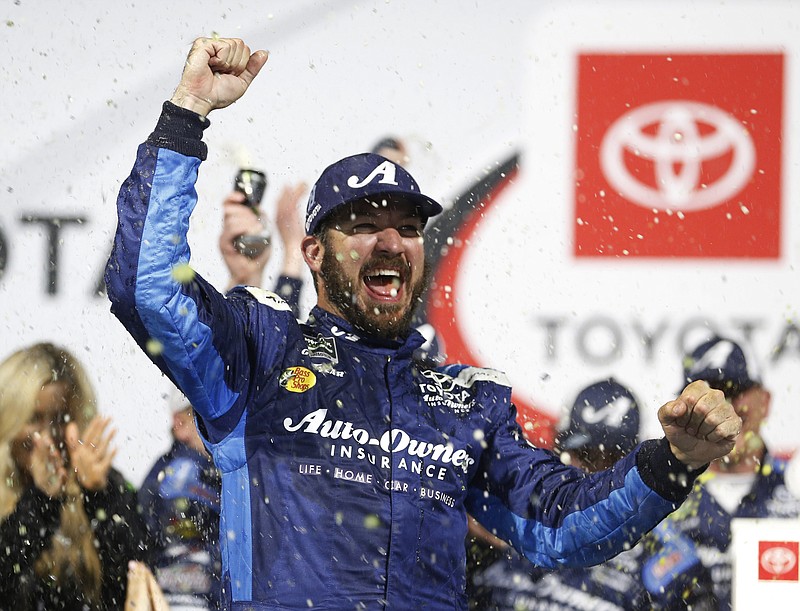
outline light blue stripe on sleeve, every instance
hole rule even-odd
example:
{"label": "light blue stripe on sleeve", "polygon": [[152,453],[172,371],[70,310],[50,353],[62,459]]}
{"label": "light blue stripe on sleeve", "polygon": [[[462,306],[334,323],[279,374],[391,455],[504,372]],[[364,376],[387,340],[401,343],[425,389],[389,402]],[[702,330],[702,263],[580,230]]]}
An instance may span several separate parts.
{"label": "light blue stripe on sleeve", "polygon": [[568,514],[558,528],[546,527],[537,521],[523,518],[512,513],[495,496],[481,497],[481,491],[471,491],[470,511],[484,526],[501,538],[511,542],[518,551],[538,566],[549,568],[568,566],[587,566],[599,563],[624,550],[627,542],[641,537],[672,511],[673,505],[652,490],[642,481],[637,469],[633,469],[626,474],[625,487],[615,490],[605,499],[586,509]]}
{"label": "light blue stripe on sleeve", "polygon": [[149,335],[161,344],[162,354],[175,378],[194,407],[203,417],[213,419],[225,413],[236,401],[238,394],[231,392],[225,384],[223,375],[225,365],[213,344],[211,329],[200,321],[196,303],[181,291],[181,285],[172,278],[175,266],[188,265],[190,250],[186,241],[189,218],[197,200],[194,185],[200,160],[160,148],[152,182],[152,191],[144,226],[138,264],[136,295],[137,309]]}

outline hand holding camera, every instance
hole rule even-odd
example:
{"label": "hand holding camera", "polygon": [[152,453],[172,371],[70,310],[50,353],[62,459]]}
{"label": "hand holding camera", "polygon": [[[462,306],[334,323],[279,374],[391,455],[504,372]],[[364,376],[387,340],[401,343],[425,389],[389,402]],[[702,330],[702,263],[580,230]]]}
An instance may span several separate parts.
{"label": "hand holding camera", "polygon": [[271,254],[271,236],[265,225],[267,221],[261,217],[260,202],[266,186],[266,180],[263,173],[252,170],[241,170],[236,177],[233,190],[227,195],[223,203],[223,225],[219,240],[219,248],[230,275],[228,288],[238,285],[261,286],[263,273]]}
{"label": "hand holding camera", "polygon": [[[267,185],[266,174],[260,171],[251,169],[241,169],[236,176],[234,184],[234,190],[245,195],[242,203],[252,209],[258,218],[260,212],[259,207]],[[239,253],[251,259],[257,259],[271,244],[271,235],[266,229],[257,234],[244,233],[237,236],[233,242],[236,249]]]}

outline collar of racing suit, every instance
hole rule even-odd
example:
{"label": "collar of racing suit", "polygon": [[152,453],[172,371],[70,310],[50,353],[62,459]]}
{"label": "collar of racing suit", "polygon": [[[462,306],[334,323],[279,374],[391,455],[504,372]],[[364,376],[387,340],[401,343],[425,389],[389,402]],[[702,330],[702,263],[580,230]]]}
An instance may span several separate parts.
{"label": "collar of racing suit", "polygon": [[315,306],[310,312],[307,324],[319,331],[325,331],[341,340],[348,341],[355,345],[374,351],[384,351],[388,354],[393,353],[400,357],[410,355],[425,342],[425,338],[415,329],[411,329],[403,336],[397,340],[386,340],[374,337],[355,327],[347,321],[319,307]]}

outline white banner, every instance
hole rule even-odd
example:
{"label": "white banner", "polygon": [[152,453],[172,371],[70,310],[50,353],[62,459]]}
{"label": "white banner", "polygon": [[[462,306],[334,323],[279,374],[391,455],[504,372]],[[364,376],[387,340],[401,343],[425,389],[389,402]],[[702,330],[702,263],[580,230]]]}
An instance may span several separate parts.
{"label": "white banner", "polygon": [[[170,97],[192,39],[199,35],[237,36],[271,53],[269,63],[245,98],[229,109],[213,113],[206,137],[210,152],[198,182],[200,201],[190,232],[194,267],[223,289],[227,279],[217,248],[222,202],[242,164],[264,168],[270,180],[265,203],[272,206],[282,183],[313,179],[330,161],[366,149],[387,133],[409,141],[410,169],[427,193],[451,207],[455,198],[515,155],[519,164],[512,181],[501,184],[472,227],[448,292],[457,318],[444,339],[454,338],[477,362],[509,373],[519,401],[555,418],[583,385],[612,373],[642,399],[645,434],[658,434],[653,413],[681,387],[681,350],[712,329],[744,338],[759,358],[774,404],[766,435],[774,451],[791,452],[800,441],[794,382],[800,371],[797,197],[798,158],[796,31],[800,8],[789,2],[488,2],[283,1],[228,5],[206,1],[107,5],[78,0],[63,4],[7,3],[2,12],[3,146],[0,150],[0,327],[4,341],[1,358],[33,342],[52,341],[73,350],[87,366],[103,410],[119,427],[117,465],[136,485],[170,441],[166,383],[109,312],[109,303],[98,292],[115,225],[115,194],[134,161],[135,149],[154,127],[162,102]],[[268,287],[281,261],[278,248],[268,269]],[[315,299],[309,281],[302,304],[306,310]]]}

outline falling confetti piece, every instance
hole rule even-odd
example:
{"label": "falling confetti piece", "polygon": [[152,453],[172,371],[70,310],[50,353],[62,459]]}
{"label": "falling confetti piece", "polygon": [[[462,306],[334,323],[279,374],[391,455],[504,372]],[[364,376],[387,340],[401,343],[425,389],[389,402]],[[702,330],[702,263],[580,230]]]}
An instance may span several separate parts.
{"label": "falling confetti piece", "polygon": [[173,280],[182,284],[188,284],[194,279],[195,271],[190,267],[188,263],[176,264],[172,269],[171,273]]}
{"label": "falling confetti piece", "polygon": [[151,356],[159,356],[163,351],[164,346],[160,341],[152,338],[147,341],[146,345],[146,349],[147,353]]}
{"label": "falling confetti piece", "polygon": [[367,514],[364,519],[364,527],[368,529],[377,529],[380,525],[380,519],[377,515],[373,514]]}

